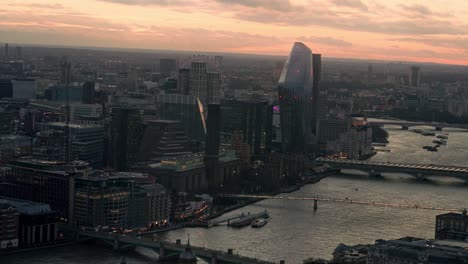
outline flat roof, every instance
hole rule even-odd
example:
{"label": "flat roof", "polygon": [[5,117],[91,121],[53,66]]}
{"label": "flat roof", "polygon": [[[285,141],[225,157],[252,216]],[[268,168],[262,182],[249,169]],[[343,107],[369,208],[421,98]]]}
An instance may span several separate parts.
{"label": "flat roof", "polygon": [[52,212],[52,211],[49,205],[44,203],[40,203],[31,201],[18,199],[7,197],[0,196],[0,204],[7,204],[16,208],[17,211],[22,214],[33,215],[48,213]]}

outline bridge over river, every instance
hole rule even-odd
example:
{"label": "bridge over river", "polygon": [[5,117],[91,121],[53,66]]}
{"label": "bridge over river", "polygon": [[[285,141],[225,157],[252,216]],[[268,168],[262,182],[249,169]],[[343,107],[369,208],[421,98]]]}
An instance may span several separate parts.
{"label": "bridge over river", "polygon": [[410,128],[408,127],[423,126],[429,126],[433,127],[437,130],[441,132],[443,128],[453,128],[464,129],[468,130],[468,124],[451,124],[447,123],[431,122],[418,122],[414,121],[394,120],[369,120],[368,123],[370,125],[375,125],[379,126],[390,125],[401,126],[403,130],[407,130]]}
{"label": "bridge over river", "polygon": [[383,173],[402,173],[411,175],[422,179],[435,176],[447,176],[457,178],[468,182],[468,167],[463,167],[439,165],[430,164],[428,165],[404,163],[379,162],[355,160],[336,159],[324,158],[317,158],[315,162],[322,164],[326,164],[335,169],[352,169],[362,171],[377,176]]}
{"label": "bridge over river", "polygon": [[[123,234],[102,232],[84,231],[80,231],[76,234],[79,241],[90,240],[99,240],[107,243],[117,250],[138,246],[152,249],[158,252],[160,260],[166,260],[177,256],[186,250],[187,246],[182,244],[180,240],[175,243],[171,243],[166,241],[153,241],[153,239],[143,236],[139,236],[128,234]],[[275,264],[275,263],[234,254],[232,248],[225,251],[215,250],[202,247],[190,246],[191,251],[198,257],[212,264],[217,264],[221,263],[230,264]],[[284,261],[279,262],[284,264]]]}

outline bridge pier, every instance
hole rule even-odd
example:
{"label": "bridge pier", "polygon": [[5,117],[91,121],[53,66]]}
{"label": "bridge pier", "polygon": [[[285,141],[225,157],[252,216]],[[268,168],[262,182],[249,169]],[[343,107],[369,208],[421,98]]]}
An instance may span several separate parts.
{"label": "bridge pier", "polygon": [[113,246],[113,250],[116,251],[120,250],[120,241],[119,236],[114,236]]}
{"label": "bridge pier", "polygon": [[408,126],[404,126],[403,124],[402,129],[403,130],[409,130],[409,127]]}
{"label": "bridge pier", "polygon": [[381,173],[378,172],[373,169],[369,172],[369,176],[374,177],[381,177]]}
{"label": "bridge pier", "polygon": [[435,127],[436,131],[442,131],[443,128],[441,127],[436,127],[436,129]]}
{"label": "bridge pier", "polygon": [[210,264],[217,264],[218,262],[217,255],[215,254],[213,254],[211,258]]}
{"label": "bridge pier", "polygon": [[162,259],[166,257],[166,251],[164,245],[162,241],[160,241],[159,254],[159,259]]}

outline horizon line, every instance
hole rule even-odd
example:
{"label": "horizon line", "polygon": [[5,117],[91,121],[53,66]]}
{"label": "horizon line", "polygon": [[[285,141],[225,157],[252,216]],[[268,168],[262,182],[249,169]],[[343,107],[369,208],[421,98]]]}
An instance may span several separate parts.
{"label": "horizon line", "polygon": [[[283,57],[287,58],[289,56],[287,54],[283,55],[271,54],[262,54],[245,52],[245,53],[240,52],[212,51],[181,50],[159,49],[136,48],[124,47],[95,46],[77,46],[71,45],[51,44],[29,43],[24,43],[1,41],[2,44],[9,44],[24,46],[35,47],[58,48],[78,49],[85,50],[101,50],[103,49],[121,51],[131,51],[149,53],[163,52],[182,53],[217,54],[242,55],[244,56],[251,55],[267,57]],[[409,64],[423,64],[442,65],[447,66],[468,67],[468,64],[451,64],[435,62],[410,61],[406,60],[396,60],[374,59],[365,59],[349,57],[331,57],[323,56],[323,53],[319,53],[322,54],[322,59],[350,60],[363,61],[386,62],[400,63]]]}

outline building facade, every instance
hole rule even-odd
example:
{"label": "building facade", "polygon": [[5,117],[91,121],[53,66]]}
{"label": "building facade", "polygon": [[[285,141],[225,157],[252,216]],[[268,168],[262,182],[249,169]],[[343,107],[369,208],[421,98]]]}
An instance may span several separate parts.
{"label": "building facade", "polygon": [[291,152],[300,153],[308,152],[308,148],[312,142],[313,94],[313,62],[312,51],[302,43],[296,42],[293,47],[281,74],[278,85],[280,112],[282,151],[285,153]]}

